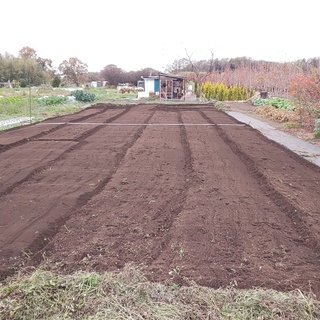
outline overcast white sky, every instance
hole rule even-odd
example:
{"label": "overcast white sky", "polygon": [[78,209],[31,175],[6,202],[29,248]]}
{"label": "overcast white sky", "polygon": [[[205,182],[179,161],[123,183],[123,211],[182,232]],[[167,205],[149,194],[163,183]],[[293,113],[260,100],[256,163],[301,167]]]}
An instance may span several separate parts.
{"label": "overcast white sky", "polygon": [[166,66],[173,63],[174,59],[186,58],[186,50],[195,60],[209,59],[213,50],[215,58],[230,58],[246,56],[256,60],[281,61],[289,61],[320,56],[318,0],[289,1],[283,0],[190,0],[162,0],[158,1],[144,0],[88,0],[56,0],[52,1],[42,0],[3,0],[1,4],[0,54],[7,52],[17,56],[20,49],[25,46],[33,47],[41,58],[50,58],[56,67],[64,60],[75,56],[88,65],[89,71],[99,71],[109,64],[114,64],[127,71],[136,70],[149,67],[163,71]]}

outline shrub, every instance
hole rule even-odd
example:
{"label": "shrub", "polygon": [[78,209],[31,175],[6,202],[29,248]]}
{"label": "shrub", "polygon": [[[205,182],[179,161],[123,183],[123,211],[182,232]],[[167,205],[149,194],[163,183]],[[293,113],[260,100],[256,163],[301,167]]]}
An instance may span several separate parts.
{"label": "shrub", "polygon": [[320,76],[316,74],[311,76],[298,76],[294,78],[290,81],[289,88],[289,93],[293,96],[294,102],[300,115],[300,126],[310,129],[314,129],[314,122],[320,115]]}
{"label": "shrub", "polygon": [[203,84],[202,90],[205,97],[205,98],[209,99],[213,99],[221,101],[229,100],[230,101],[246,100],[249,96],[245,87],[239,86],[229,86],[229,87],[222,83],[213,83],[207,82]]}
{"label": "shrub", "polygon": [[74,96],[77,101],[86,102],[93,102],[95,99],[96,98],[94,93],[84,92],[86,91],[80,90],[76,90],[71,93],[71,96]]}
{"label": "shrub", "polygon": [[22,88],[26,88],[27,86],[27,81],[24,79],[20,79],[20,87]]}
{"label": "shrub", "polygon": [[61,79],[59,77],[55,77],[52,81],[52,87],[58,88],[59,87],[61,83]]}

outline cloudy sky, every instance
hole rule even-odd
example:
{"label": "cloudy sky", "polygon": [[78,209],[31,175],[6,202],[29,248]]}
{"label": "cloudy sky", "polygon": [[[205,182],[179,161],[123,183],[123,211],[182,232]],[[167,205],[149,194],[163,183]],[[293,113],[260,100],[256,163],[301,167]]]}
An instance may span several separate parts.
{"label": "cloudy sky", "polygon": [[92,0],[88,1],[78,0],[16,0],[12,1],[4,0],[1,4],[0,54],[7,52],[16,56],[22,47],[29,46],[36,50],[39,57],[51,59],[56,67],[64,60],[75,57],[88,64],[89,71],[99,71],[109,64],[114,64],[127,71],[136,70],[149,67],[163,71],[165,67],[176,59],[185,58],[187,52],[194,60],[209,59],[213,51],[215,58],[229,58],[246,56],[256,60],[289,61],[320,56],[318,0],[291,1],[279,0],[192,0],[163,0],[159,1],[143,0]]}

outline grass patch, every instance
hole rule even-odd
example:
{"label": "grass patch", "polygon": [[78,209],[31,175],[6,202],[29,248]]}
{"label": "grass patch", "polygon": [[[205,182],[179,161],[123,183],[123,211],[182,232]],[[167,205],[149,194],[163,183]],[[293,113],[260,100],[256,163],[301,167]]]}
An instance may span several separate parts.
{"label": "grass patch", "polygon": [[229,105],[226,102],[216,101],[214,103],[215,108],[216,108],[221,111],[229,111],[231,110]]}
{"label": "grass patch", "polygon": [[295,128],[299,126],[299,124],[295,122],[288,122],[284,123],[284,126],[288,128]]}
{"label": "grass patch", "polygon": [[[49,87],[41,86],[43,87],[28,89],[30,88],[18,89],[0,88],[0,121],[14,118],[27,117],[32,118],[32,123],[42,121],[49,118],[61,115],[70,114],[80,110],[88,105],[100,102],[104,102],[108,103],[113,102],[127,101],[136,97],[136,93],[122,93],[115,89],[99,88],[90,88],[83,90],[83,94],[91,97],[95,97],[94,101],[71,101],[70,97],[72,94],[71,88],[64,88],[53,89]],[[13,127],[23,125],[18,123],[12,125],[0,127],[0,130],[4,130]],[[73,91],[79,88],[72,88]]]}
{"label": "grass patch", "polygon": [[217,290],[199,286],[193,283],[186,287],[178,287],[168,283],[150,283],[139,269],[127,265],[121,272],[107,272],[102,274],[83,272],[77,272],[71,275],[61,275],[38,269],[28,273],[22,272],[6,280],[6,282],[0,285],[0,319],[8,319],[136,319],[200,319],[309,319],[320,319],[320,304],[312,294],[306,296],[299,291],[283,293],[272,290],[240,290],[232,288]]}

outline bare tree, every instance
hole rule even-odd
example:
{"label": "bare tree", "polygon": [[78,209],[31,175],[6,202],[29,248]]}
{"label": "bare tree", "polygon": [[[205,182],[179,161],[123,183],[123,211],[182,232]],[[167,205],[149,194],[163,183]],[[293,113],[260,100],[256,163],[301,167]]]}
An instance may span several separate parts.
{"label": "bare tree", "polygon": [[124,75],[124,71],[120,68],[113,64],[108,64],[104,69],[100,71],[100,76],[110,84],[110,85],[117,86],[118,84],[123,82],[125,78]]}
{"label": "bare tree", "polygon": [[36,59],[37,57],[36,50],[28,46],[26,46],[19,50],[19,57],[23,59]]}
{"label": "bare tree", "polygon": [[84,63],[80,60],[78,58],[72,57],[73,58],[69,58],[69,60],[65,60],[59,65],[59,69],[63,74],[69,82],[72,82],[76,84],[76,86],[80,86],[80,84],[85,82],[87,78],[88,73],[87,64]]}
{"label": "bare tree", "polygon": [[205,68],[203,61],[198,61],[192,60],[192,56],[185,50],[186,51],[187,59],[191,67],[191,71],[194,73],[196,84],[197,82],[198,88],[198,94],[201,101],[203,97],[203,95],[202,88],[203,84],[209,75],[213,72],[215,63],[214,58],[214,53],[211,49],[210,51],[211,55],[210,60],[206,61]]}
{"label": "bare tree", "polygon": [[173,63],[171,65],[167,65],[166,70],[166,71],[170,73],[177,74],[184,71],[187,71],[189,64],[189,63],[188,59],[184,58],[180,59],[175,59]]}

